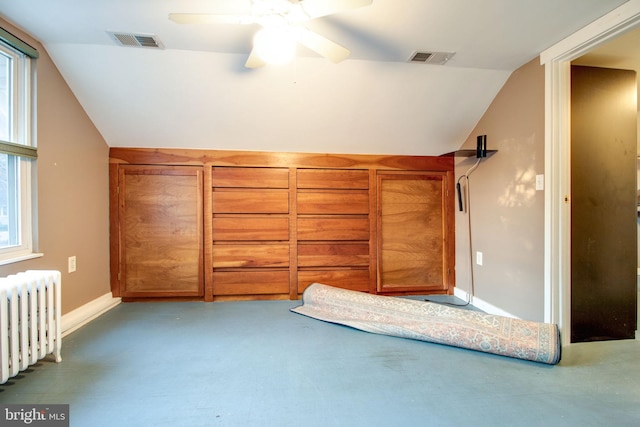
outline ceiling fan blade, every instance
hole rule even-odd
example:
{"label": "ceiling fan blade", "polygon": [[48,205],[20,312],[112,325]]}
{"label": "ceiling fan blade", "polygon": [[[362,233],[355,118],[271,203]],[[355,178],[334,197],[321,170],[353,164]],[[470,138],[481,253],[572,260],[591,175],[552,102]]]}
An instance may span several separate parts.
{"label": "ceiling fan blade", "polygon": [[299,3],[306,14],[312,19],[361,7],[369,5],[374,1],[372,0],[301,0]]}
{"label": "ceiling fan blade", "polygon": [[210,24],[214,23],[227,24],[243,24],[243,25],[256,23],[255,17],[251,15],[232,15],[210,14],[184,13],[170,13],[169,18],[170,20],[179,24]]}
{"label": "ceiling fan blade", "polygon": [[246,69],[247,68],[258,68],[263,66],[267,64],[256,54],[255,49],[252,49],[252,50],[245,64]]}
{"label": "ceiling fan blade", "polygon": [[350,51],[342,46],[322,36],[303,27],[296,27],[292,29],[296,39],[299,43],[303,45],[335,63],[337,63],[349,57]]}

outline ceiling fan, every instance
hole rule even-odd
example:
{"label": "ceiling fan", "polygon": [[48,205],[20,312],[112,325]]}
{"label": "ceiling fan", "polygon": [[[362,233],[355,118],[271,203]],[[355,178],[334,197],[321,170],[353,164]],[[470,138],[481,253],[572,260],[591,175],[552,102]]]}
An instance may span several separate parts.
{"label": "ceiling fan", "polygon": [[[169,19],[179,24],[197,24],[206,23],[239,24],[244,25],[257,24],[263,27],[254,35],[253,48],[245,64],[246,68],[257,68],[269,63],[284,62],[283,55],[288,54],[293,57],[296,42],[308,48],[335,63],[339,62],[347,58],[350,53],[348,49],[306,28],[302,24],[313,19],[369,5],[374,1],[372,0],[252,0],[252,5],[246,14],[231,15],[225,14],[169,13]],[[270,54],[275,57],[269,58]]]}

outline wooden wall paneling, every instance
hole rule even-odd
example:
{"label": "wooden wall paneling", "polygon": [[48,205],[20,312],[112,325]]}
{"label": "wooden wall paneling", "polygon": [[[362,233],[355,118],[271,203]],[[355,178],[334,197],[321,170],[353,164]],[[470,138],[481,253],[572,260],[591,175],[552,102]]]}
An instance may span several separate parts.
{"label": "wooden wall paneling", "polygon": [[302,292],[311,282],[318,282],[333,286],[369,292],[371,285],[370,267],[371,261],[370,240],[371,234],[369,180],[369,170],[314,169],[297,169],[297,241],[298,293]]}
{"label": "wooden wall paneling", "polygon": [[455,201],[456,197],[455,184],[455,174],[453,170],[445,171],[446,177],[446,187],[444,204],[445,214],[444,219],[446,226],[444,242],[446,248],[445,259],[445,270],[447,274],[447,280],[448,294],[453,295],[456,283],[455,262],[456,257],[455,240]]}
{"label": "wooden wall paneling", "polygon": [[378,222],[377,189],[377,171],[373,169],[369,169],[369,216],[370,220],[369,251],[369,293],[377,293],[378,262],[377,241]]}
{"label": "wooden wall paneling", "polygon": [[212,200],[212,164],[206,164],[203,171],[204,201],[204,222],[203,226],[204,234],[204,277],[205,293],[204,298],[206,302],[213,302],[213,224],[212,219],[213,215]]}
{"label": "wooden wall paneling", "polygon": [[297,202],[298,193],[297,188],[297,169],[293,167],[289,169],[289,204],[290,208],[289,217],[290,228],[289,243],[290,247],[289,282],[289,299],[294,300],[298,298],[298,267],[297,263],[298,255],[297,224],[298,209]]}
{"label": "wooden wall paneling", "polygon": [[110,240],[110,286],[113,297],[121,297],[120,286],[120,278],[121,274],[120,267],[120,251],[121,243],[120,239],[119,198],[119,164],[109,163],[109,184],[110,192],[109,196]]}
{"label": "wooden wall paneling", "polygon": [[[298,297],[311,280],[374,293],[378,292],[379,263],[378,180],[378,173],[439,172],[446,174],[447,188],[454,188],[454,158],[449,157],[252,152],[236,151],[173,149],[136,149],[114,147],[110,149],[111,221],[111,256],[116,260],[122,246],[119,239],[119,201],[116,191],[121,166],[141,164],[164,166],[205,166],[204,184],[207,189],[203,197],[204,223],[203,253],[205,300]],[[445,195],[445,218],[443,270],[448,272],[448,288],[451,293],[455,282],[454,262],[455,258],[453,196]],[[119,267],[111,264],[111,286],[115,296],[120,290],[118,279]],[[408,293],[398,288],[379,291],[383,293]],[[260,277],[267,278],[265,282],[250,284]],[[288,265],[283,259],[288,245]]]}
{"label": "wooden wall paneling", "polygon": [[346,169],[360,169],[432,171],[444,171],[453,170],[454,164],[454,156],[417,156],[395,155],[339,154],[235,151],[229,150],[189,149],[160,149],[111,147],[109,153],[111,163],[148,164],[181,165],[203,165],[209,163],[218,166],[263,167],[277,168]]}
{"label": "wooden wall paneling", "polygon": [[290,267],[291,207],[289,185],[289,168],[239,167],[213,167],[211,172],[212,178],[212,280],[213,295],[214,299],[225,297],[233,298],[250,296],[273,297],[289,297],[291,284]]}

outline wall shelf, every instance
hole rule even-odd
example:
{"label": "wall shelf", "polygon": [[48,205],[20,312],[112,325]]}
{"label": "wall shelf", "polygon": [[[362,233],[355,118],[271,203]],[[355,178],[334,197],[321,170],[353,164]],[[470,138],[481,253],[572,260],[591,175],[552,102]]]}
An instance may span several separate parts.
{"label": "wall shelf", "polygon": [[[441,157],[475,157],[477,153],[477,149],[464,149],[442,154]],[[486,158],[490,157],[494,154],[499,150],[487,150],[486,153]]]}

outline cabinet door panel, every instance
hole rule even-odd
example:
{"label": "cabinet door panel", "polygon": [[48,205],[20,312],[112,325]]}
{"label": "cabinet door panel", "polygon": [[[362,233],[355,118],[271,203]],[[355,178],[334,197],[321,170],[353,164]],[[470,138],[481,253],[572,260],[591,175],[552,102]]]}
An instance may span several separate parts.
{"label": "cabinet door panel", "polygon": [[121,264],[121,294],[125,297],[152,296],[203,296],[202,190],[202,169],[192,167],[160,167],[122,166],[120,172]]}
{"label": "cabinet door panel", "polygon": [[445,245],[447,237],[445,196],[446,192],[446,176],[441,174],[410,175],[392,174],[378,176],[378,200],[380,209],[378,235],[378,258],[379,266],[378,291],[384,292],[426,290],[444,290],[448,289],[447,274],[447,251]]}

